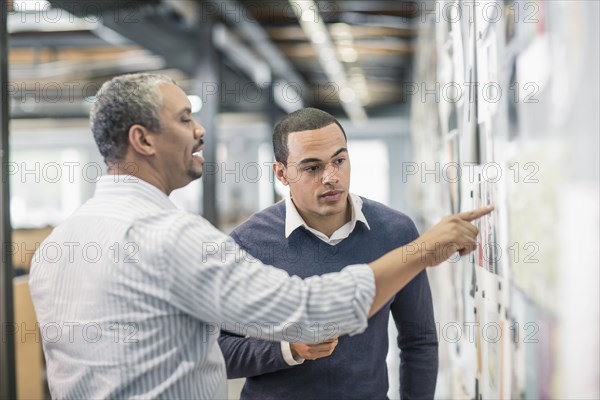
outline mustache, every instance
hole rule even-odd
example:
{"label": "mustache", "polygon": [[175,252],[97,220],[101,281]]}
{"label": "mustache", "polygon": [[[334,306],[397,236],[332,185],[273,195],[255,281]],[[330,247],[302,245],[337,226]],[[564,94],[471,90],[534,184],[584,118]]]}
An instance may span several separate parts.
{"label": "mustache", "polygon": [[196,150],[204,144],[204,140],[202,139],[200,139],[198,143],[194,148],[194,152]]}

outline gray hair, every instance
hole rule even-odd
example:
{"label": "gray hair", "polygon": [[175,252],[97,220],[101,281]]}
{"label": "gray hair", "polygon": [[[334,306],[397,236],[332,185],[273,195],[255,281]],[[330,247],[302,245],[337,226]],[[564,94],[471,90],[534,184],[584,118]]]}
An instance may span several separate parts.
{"label": "gray hair", "polygon": [[122,161],[125,156],[129,144],[128,137],[129,129],[135,124],[139,124],[153,131],[157,132],[162,129],[160,114],[163,104],[163,99],[157,88],[160,84],[170,83],[177,84],[174,80],[166,75],[145,73],[138,73],[118,76],[104,83],[98,93],[90,114],[91,129],[98,148],[106,163],[112,163]]}

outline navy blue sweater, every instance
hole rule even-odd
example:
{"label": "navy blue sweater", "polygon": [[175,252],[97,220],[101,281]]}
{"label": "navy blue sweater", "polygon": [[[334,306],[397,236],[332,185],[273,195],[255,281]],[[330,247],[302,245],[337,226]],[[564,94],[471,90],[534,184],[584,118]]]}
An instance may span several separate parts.
{"label": "navy blue sweater", "polygon": [[[397,341],[401,351],[400,375],[401,399],[433,398],[438,370],[438,347],[430,289],[425,271],[416,277],[385,306],[369,320],[369,326],[363,334],[340,337],[338,345],[331,356],[312,361],[307,359],[302,365],[289,366],[282,357],[280,343],[241,337],[223,332],[219,341],[226,362],[228,378],[247,377],[241,399],[387,399],[388,383],[386,357],[388,350],[388,318],[391,311],[399,332]],[[239,245],[264,263],[273,265],[301,278],[338,271],[348,265],[371,262],[391,250],[415,239],[418,235],[415,225],[409,217],[379,203],[363,198],[363,211],[371,230],[359,221],[349,237],[334,246],[325,243],[303,228],[297,229],[285,239],[285,202],[280,202],[256,214],[235,229],[231,235]]]}

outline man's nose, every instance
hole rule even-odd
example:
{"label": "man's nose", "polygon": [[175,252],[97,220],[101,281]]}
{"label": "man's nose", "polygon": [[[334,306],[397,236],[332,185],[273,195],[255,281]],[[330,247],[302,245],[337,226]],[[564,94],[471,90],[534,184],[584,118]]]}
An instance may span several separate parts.
{"label": "man's nose", "polygon": [[323,183],[325,184],[332,183],[336,183],[339,181],[338,172],[338,167],[330,163],[325,168],[323,175]]}
{"label": "man's nose", "polygon": [[196,121],[194,121],[195,125],[195,127],[193,131],[194,135],[194,139],[198,139],[203,138],[206,132],[203,126]]}

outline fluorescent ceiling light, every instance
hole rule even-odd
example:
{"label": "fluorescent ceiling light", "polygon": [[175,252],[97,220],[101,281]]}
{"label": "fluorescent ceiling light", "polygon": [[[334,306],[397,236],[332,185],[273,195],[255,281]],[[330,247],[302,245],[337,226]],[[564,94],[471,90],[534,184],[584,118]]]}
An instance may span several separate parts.
{"label": "fluorescent ceiling light", "polygon": [[315,44],[321,44],[325,42],[326,40],[326,36],[325,32],[321,31],[317,31],[312,33],[310,40]]}
{"label": "fluorescent ceiling light", "polygon": [[348,87],[344,87],[344,88],[340,90],[340,92],[339,97],[342,102],[347,103],[353,102],[356,98],[356,96],[355,92],[352,88]]}
{"label": "fluorescent ceiling light", "polygon": [[14,10],[18,12],[33,12],[45,10],[51,6],[47,0],[15,0],[13,4]]}

